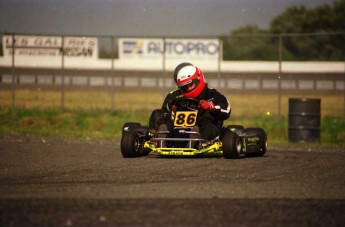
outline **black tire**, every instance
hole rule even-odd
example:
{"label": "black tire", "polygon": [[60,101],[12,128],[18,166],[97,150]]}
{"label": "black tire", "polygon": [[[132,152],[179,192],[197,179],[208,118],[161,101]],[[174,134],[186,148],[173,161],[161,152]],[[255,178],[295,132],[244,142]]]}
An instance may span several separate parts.
{"label": "black tire", "polygon": [[133,131],[135,129],[140,127],[141,125],[140,123],[132,122],[127,122],[129,123],[125,123],[122,128],[122,132],[123,134],[129,131]]}
{"label": "black tire", "polygon": [[241,132],[245,130],[245,128],[241,125],[228,125],[226,128],[232,131],[236,131]]}
{"label": "black tire", "polygon": [[128,158],[139,157],[143,155],[147,155],[146,152],[143,152],[142,143],[139,137],[139,133],[134,131],[128,131],[122,135],[121,144],[121,152],[123,156],[123,157]]}
{"label": "black tire", "polygon": [[227,132],[226,132],[222,139],[222,144],[223,154],[225,158],[227,158],[234,159],[239,158],[242,148],[241,138],[234,132],[233,131],[229,131]]}
{"label": "black tire", "polygon": [[247,128],[245,131],[245,133],[249,134],[251,133],[259,135],[260,141],[258,145],[257,150],[253,153],[251,153],[248,155],[253,156],[260,157],[264,156],[267,150],[267,135],[265,131],[261,128]]}

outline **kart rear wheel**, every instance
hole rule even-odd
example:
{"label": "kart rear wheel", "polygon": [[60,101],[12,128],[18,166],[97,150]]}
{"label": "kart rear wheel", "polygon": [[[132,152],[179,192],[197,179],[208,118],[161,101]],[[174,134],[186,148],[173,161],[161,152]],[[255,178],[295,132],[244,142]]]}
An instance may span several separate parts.
{"label": "kart rear wheel", "polygon": [[143,155],[146,155],[146,152],[142,152],[142,143],[139,137],[139,133],[134,131],[131,131],[127,132],[122,135],[121,144],[121,152],[123,156],[123,157],[128,158],[135,157],[139,157]]}
{"label": "kart rear wheel", "polygon": [[229,131],[223,136],[222,140],[222,144],[223,154],[225,158],[228,158],[235,159],[239,157],[242,149],[242,146],[241,139],[235,132]]}
{"label": "kart rear wheel", "polygon": [[241,125],[229,125],[225,128],[232,130],[230,131],[242,131],[246,129]]}

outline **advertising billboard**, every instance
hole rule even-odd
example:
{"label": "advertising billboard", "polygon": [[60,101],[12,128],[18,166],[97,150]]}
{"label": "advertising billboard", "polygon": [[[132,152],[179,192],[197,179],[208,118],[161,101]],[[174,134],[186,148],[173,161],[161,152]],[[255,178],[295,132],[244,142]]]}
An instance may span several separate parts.
{"label": "advertising billboard", "polygon": [[196,65],[200,65],[208,70],[217,70],[220,53],[219,40],[217,39],[168,39],[134,38],[122,38],[118,40],[119,50],[119,59],[122,64],[131,64],[132,66],[145,67],[154,67],[154,65],[159,68],[163,64],[165,68],[171,70],[178,64],[185,61],[190,62]]}
{"label": "advertising billboard", "polygon": [[[75,57],[94,58],[98,58],[97,38],[83,37],[64,37],[64,38],[56,36],[23,36],[17,35],[13,37],[8,35],[3,35],[3,47],[4,57],[12,56],[13,48],[14,47],[16,57],[23,57],[27,56],[34,57],[44,57],[42,56],[50,57],[61,56],[63,49],[65,57]],[[62,46],[62,41],[64,45]]]}

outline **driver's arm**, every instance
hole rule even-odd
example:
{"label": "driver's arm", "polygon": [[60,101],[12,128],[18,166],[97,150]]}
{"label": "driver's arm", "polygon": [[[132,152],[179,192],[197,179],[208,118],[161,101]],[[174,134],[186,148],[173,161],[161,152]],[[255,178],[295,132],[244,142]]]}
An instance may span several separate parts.
{"label": "driver's arm", "polygon": [[173,91],[167,94],[167,95],[164,101],[162,106],[162,110],[167,113],[170,113],[172,110],[172,104],[171,104],[174,100],[180,96],[179,90],[174,90],[176,91]]}
{"label": "driver's arm", "polygon": [[219,120],[224,120],[228,119],[231,113],[231,107],[230,103],[225,96],[218,92],[217,92],[214,97],[213,102],[215,107],[215,111],[214,112]]}

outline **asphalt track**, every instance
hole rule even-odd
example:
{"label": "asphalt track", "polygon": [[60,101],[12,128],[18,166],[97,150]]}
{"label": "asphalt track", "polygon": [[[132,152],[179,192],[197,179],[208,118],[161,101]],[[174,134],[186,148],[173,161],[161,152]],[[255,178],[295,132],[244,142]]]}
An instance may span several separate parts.
{"label": "asphalt track", "polygon": [[162,158],[151,154],[147,157],[127,159],[122,158],[118,143],[114,142],[61,139],[48,139],[28,137],[0,137],[0,226],[345,226],[345,152],[341,149],[322,149],[299,146],[287,147],[278,147],[270,146],[266,156],[258,158],[245,158],[234,160],[228,160],[220,157],[206,158]]}

